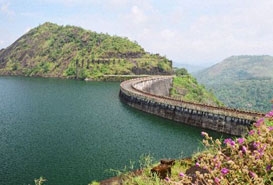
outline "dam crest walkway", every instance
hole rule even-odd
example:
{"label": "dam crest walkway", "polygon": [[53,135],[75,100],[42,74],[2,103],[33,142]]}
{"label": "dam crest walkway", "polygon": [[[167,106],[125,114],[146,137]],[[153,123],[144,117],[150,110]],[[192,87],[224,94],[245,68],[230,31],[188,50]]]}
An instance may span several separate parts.
{"label": "dam crest walkway", "polygon": [[250,111],[234,109],[226,107],[221,107],[193,102],[178,100],[170,97],[169,92],[172,82],[173,76],[152,76],[150,77],[138,78],[125,81],[120,84],[120,97],[123,102],[137,109],[169,119],[199,127],[233,135],[242,135],[246,133],[257,119],[265,115],[264,114]]}

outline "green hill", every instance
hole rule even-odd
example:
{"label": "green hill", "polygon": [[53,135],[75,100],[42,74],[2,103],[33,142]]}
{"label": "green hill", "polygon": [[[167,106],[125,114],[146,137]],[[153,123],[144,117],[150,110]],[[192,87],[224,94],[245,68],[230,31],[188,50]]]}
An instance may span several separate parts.
{"label": "green hill", "polygon": [[138,44],[122,37],[88,31],[78,27],[72,26],[61,26],[48,22],[31,30],[5,49],[0,50],[0,75],[12,75],[35,76],[48,77],[77,78],[81,79],[90,78],[97,79],[103,75],[118,75],[151,74],[172,74],[172,62],[165,57],[163,57],[158,54],[151,54],[147,52]]}
{"label": "green hill", "polygon": [[188,73],[186,69],[183,68],[181,69],[176,70],[176,75],[178,75],[173,78],[173,81],[172,86],[170,92],[170,96],[176,99],[182,100],[185,101],[195,102],[212,105],[219,106],[223,106],[223,102],[222,104],[215,96],[212,92],[206,90],[206,88],[202,85],[198,84],[197,80],[192,76]]}
{"label": "green hill", "polygon": [[203,84],[208,88],[212,90],[217,97],[229,107],[237,108],[260,111],[265,112],[271,110],[271,105],[270,101],[273,97],[273,57],[265,55],[263,56],[249,56],[234,56],[230,57],[219,63],[196,74],[195,75],[199,82]]}

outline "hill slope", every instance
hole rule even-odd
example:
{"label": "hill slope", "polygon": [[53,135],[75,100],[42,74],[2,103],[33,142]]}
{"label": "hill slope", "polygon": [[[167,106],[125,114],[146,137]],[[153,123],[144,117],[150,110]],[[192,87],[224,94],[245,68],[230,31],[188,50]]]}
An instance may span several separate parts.
{"label": "hill slope", "polygon": [[173,98],[185,101],[195,102],[200,103],[217,106],[224,106],[224,104],[218,100],[212,92],[207,91],[205,87],[202,85],[198,84],[197,80],[191,75],[189,74],[185,68],[175,69],[176,76],[173,79],[172,86],[170,90],[170,96]]}
{"label": "hill slope", "polygon": [[269,56],[232,56],[219,63],[196,74],[195,75],[199,82],[203,84],[208,88],[212,90],[217,97],[228,106],[230,107],[254,110],[261,111],[265,112],[271,110],[271,105],[270,101],[273,97],[273,57]]}
{"label": "hill slope", "polygon": [[160,56],[157,54],[152,54],[145,52],[143,48],[135,42],[130,41],[129,39],[116,36],[111,36],[107,34],[103,34],[85,30],[81,28],[73,26],[59,26],[55,24],[47,22],[31,30],[16,41],[10,46],[5,49],[0,50],[0,75],[17,75],[32,76],[53,77],[76,78],[84,79],[88,77],[95,78],[105,74],[113,75],[134,74],[170,74],[172,70],[172,62],[165,57]]}

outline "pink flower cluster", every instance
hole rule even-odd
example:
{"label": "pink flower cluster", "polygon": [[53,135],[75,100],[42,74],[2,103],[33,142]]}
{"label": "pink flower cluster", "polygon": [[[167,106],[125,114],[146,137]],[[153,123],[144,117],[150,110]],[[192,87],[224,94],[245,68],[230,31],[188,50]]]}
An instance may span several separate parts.
{"label": "pink flower cluster", "polygon": [[269,112],[264,116],[267,118],[272,118],[273,116],[273,110]]}
{"label": "pink flower cluster", "polygon": [[209,185],[234,184],[256,184],[273,185],[273,110],[266,114],[264,118],[259,119],[253,126],[246,137],[230,138],[224,139],[222,142],[218,139],[214,140],[205,132],[200,133],[204,137],[203,142],[206,150],[197,155],[192,159],[194,167],[203,170],[203,172],[196,171],[195,181],[191,181],[193,177],[181,172],[173,179],[167,177],[163,183],[180,185],[185,184],[205,184]]}
{"label": "pink flower cluster", "polygon": [[259,119],[253,126],[246,137],[240,137],[235,139],[229,138],[223,140],[224,147],[218,142],[210,140],[210,137],[204,132],[200,133],[206,138],[202,141],[209,147],[208,143],[214,144],[209,149],[211,154],[207,155],[202,155],[202,157],[198,157],[196,164],[201,168],[209,170],[209,174],[205,176],[201,176],[207,184],[260,184],[270,185],[273,184],[273,139],[273,110],[266,114],[264,118]]}

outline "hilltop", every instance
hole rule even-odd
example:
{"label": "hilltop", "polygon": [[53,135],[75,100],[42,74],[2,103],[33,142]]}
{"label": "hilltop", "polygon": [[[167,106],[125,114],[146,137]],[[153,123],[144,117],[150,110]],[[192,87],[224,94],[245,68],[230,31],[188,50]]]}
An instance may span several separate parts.
{"label": "hilltop", "polygon": [[214,93],[219,99],[221,101],[230,107],[253,110],[265,112],[269,111],[271,109],[271,105],[270,101],[273,97],[273,88],[272,90],[273,82],[273,57],[268,55],[258,56],[243,55],[241,56],[232,56],[213,66],[199,72],[195,76],[200,83],[204,84],[207,88],[211,89]]}
{"label": "hilltop", "polygon": [[49,77],[72,78],[83,79],[87,78],[98,79],[104,75],[111,75],[158,74],[172,74],[172,62],[165,57],[158,54],[151,54],[143,49],[137,42],[133,42],[126,38],[85,30],[83,28],[72,26],[61,26],[47,22],[31,30],[17,40],[7,48],[0,50],[0,75],[13,75],[34,76]]}
{"label": "hilltop", "polygon": [[224,82],[230,82],[234,80],[240,80],[263,79],[269,79],[273,78],[273,57],[267,55],[263,56],[257,56],[244,55],[240,56],[233,56],[228,58],[217,64],[213,65],[213,66],[201,71],[196,75],[201,82],[215,83],[216,81],[220,81],[224,80]]}

